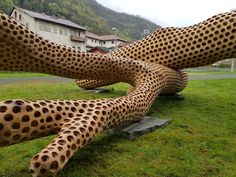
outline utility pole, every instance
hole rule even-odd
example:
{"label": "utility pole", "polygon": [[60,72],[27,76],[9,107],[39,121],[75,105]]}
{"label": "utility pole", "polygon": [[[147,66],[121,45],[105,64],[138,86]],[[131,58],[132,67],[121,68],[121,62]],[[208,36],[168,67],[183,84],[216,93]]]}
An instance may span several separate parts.
{"label": "utility pole", "polygon": [[232,59],[231,68],[231,72],[234,72],[234,69],[235,59]]}

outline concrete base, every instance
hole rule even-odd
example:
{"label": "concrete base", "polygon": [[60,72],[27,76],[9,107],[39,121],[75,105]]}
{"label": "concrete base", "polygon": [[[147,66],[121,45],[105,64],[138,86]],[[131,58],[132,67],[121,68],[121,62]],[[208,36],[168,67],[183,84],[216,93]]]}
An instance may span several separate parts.
{"label": "concrete base", "polygon": [[93,89],[81,89],[82,91],[92,93],[106,93],[110,92],[110,90],[105,88],[97,88]]}
{"label": "concrete base", "polygon": [[170,120],[166,119],[159,119],[151,117],[145,116],[141,121],[137,122],[127,125],[125,125],[121,127],[108,130],[108,133],[120,136],[131,140],[135,139],[140,136],[151,132],[159,128],[160,128],[164,127],[170,123]]}

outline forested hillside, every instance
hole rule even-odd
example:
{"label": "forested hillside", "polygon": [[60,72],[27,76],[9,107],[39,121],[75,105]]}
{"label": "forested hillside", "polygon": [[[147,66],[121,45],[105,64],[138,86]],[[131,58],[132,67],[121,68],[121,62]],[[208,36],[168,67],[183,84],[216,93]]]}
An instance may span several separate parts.
{"label": "forested hillside", "polygon": [[37,12],[43,13],[50,15],[55,15],[61,18],[68,19],[86,27],[90,31],[101,35],[106,34],[115,34],[126,39],[135,40],[141,38],[141,33],[143,29],[149,29],[151,32],[158,28],[159,26],[147,20],[137,16],[130,15],[123,13],[119,13],[105,7],[99,4],[94,0],[0,0],[0,9],[9,14],[11,10],[14,5],[19,7]]}

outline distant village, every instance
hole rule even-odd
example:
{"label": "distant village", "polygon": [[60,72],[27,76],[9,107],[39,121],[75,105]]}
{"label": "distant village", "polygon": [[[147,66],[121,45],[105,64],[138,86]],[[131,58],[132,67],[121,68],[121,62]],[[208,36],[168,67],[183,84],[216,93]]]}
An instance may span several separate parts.
{"label": "distant village", "polygon": [[30,30],[51,41],[74,49],[74,50],[86,52],[96,52],[104,54],[110,51],[126,45],[129,42],[125,40],[114,35],[104,35],[100,36],[96,34],[89,32],[86,28],[68,20],[58,18],[54,16],[49,16],[43,13],[38,13],[17,7],[14,7],[9,15],[19,22],[24,25]]}

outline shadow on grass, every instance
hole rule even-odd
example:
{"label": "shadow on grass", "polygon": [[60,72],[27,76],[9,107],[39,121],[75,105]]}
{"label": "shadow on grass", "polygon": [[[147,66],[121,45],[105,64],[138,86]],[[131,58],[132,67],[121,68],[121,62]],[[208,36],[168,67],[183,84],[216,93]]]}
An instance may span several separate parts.
{"label": "shadow on grass", "polygon": [[87,145],[81,149],[77,152],[75,154],[69,161],[62,171],[60,172],[58,176],[60,177],[71,176],[81,177],[85,175],[87,176],[88,174],[93,175],[97,173],[96,170],[97,167],[104,168],[108,167],[107,166],[107,161],[106,163],[107,154],[112,152],[119,153],[123,153],[117,146],[118,143],[121,143],[129,140],[113,135],[109,135],[105,133],[102,133],[99,137],[92,141]]}
{"label": "shadow on grass", "polygon": [[147,114],[149,116],[158,116],[159,111],[163,112],[167,111],[169,112],[171,107],[175,107],[175,109],[182,108],[183,108],[185,104],[187,99],[190,99],[183,96],[185,98],[181,100],[179,100],[173,97],[164,96],[162,97],[163,96],[159,97],[155,100]]}

